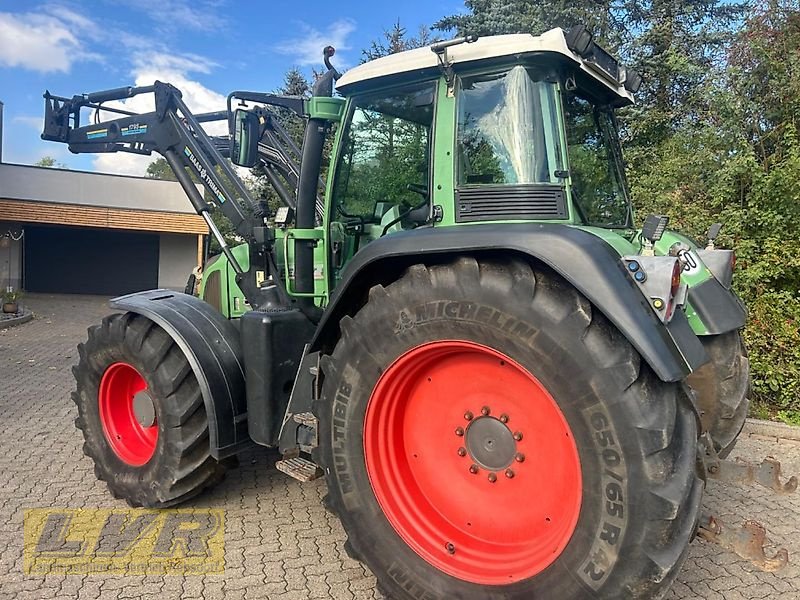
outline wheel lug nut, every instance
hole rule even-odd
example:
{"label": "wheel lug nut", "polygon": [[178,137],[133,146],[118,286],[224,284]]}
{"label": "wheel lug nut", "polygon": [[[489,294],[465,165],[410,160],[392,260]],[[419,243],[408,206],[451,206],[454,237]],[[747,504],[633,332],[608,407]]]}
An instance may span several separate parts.
{"label": "wheel lug nut", "polygon": [[473,414],[471,411],[466,411],[464,414],[464,419],[468,421],[470,421],[472,420],[474,415]]}
{"label": "wheel lug nut", "polygon": [[487,406],[485,406],[481,408],[481,414],[484,416],[488,416],[490,413],[490,408]]}
{"label": "wheel lug nut", "polygon": [[512,479],[515,475],[514,471],[513,470],[509,468],[510,469],[506,469],[505,474],[507,478]]}
{"label": "wheel lug nut", "polygon": [[515,456],[515,460],[520,463],[524,462],[525,458],[525,455],[521,453],[517,453]]}
{"label": "wheel lug nut", "polygon": [[518,431],[513,433],[513,439],[517,441],[521,441],[523,438],[523,436],[521,432]]}
{"label": "wheel lug nut", "polygon": [[495,483],[497,479],[497,477],[495,473],[494,472],[490,472],[488,475],[488,481],[491,483]]}
{"label": "wheel lug nut", "polygon": [[462,447],[459,447],[457,451],[458,455],[462,457],[466,456],[467,452],[466,448]]}
{"label": "wheel lug nut", "polygon": [[455,435],[459,436],[460,437],[464,435],[464,429],[461,427],[457,427],[455,430]]}
{"label": "wheel lug nut", "polygon": [[473,474],[477,474],[479,470],[478,466],[476,464],[472,464],[469,468],[469,472]]}
{"label": "wheel lug nut", "polygon": [[499,419],[504,424],[508,422],[509,418],[507,414],[501,414],[501,417],[500,415]]}
{"label": "wheel lug nut", "polygon": [[448,553],[452,555],[453,554],[455,553],[456,549],[453,543],[447,543],[445,546]]}

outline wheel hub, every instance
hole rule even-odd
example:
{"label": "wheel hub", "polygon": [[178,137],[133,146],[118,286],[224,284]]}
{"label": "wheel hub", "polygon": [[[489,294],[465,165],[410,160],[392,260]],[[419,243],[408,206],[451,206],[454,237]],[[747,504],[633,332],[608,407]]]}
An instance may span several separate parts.
{"label": "wheel hub", "polygon": [[512,432],[508,427],[498,419],[490,416],[483,416],[471,422],[465,431],[466,448],[473,461],[483,468],[490,471],[502,471],[511,465],[517,452],[517,445]]}
{"label": "wheel hub", "polygon": [[156,416],[154,404],[151,396],[146,390],[142,390],[133,396],[133,409],[134,415],[138,423],[143,427],[152,427],[156,420]]}

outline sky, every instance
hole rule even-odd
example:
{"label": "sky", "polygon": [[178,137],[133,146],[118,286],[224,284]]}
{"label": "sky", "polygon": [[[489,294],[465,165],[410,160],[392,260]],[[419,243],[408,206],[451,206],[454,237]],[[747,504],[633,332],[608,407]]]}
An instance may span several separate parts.
{"label": "sky", "polygon": [[[156,158],[124,154],[70,154],[65,144],[41,141],[45,89],[61,97],[130,85],[149,85],[155,80],[167,81],[182,90],[187,105],[195,113],[224,109],[226,95],[232,90],[273,91],[281,84],[285,73],[294,66],[310,77],[313,68],[321,69],[323,46],[331,44],[337,49],[333,62],[340,71],[360,63],[362,50],[398,21],[412,33],[444,16],[464,11],[460,0],[347,1],[333,2],[267,0],[245,1],[229,0],[0,0],[0,102],[4,102],[3,163],[32,164],[49,155],[68,168],[143,176],[147,165]],[[127,108],[142,112],[153,110],[144,97],[127,100]]]}

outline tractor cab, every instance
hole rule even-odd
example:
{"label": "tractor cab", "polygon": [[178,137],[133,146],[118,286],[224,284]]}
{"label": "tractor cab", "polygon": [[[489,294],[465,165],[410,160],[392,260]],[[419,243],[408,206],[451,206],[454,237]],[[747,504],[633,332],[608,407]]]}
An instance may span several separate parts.
{"label": "tractor cab", "polygon": [[625,70],[580,27],[567,33],[558,28],[540,36],[514,35],[458,39],[377,59],[348,71],[338,80],[337,89],[348,99],[334,148],[328,188],[325,232],[332,247],[329,284],[335,287],[345,266],[358,250],[378,238],[410,229],[493,222],[549,222],[630,230],[633,222],[614,113],[617,107],[628,105],[641,80],[635,72]]}

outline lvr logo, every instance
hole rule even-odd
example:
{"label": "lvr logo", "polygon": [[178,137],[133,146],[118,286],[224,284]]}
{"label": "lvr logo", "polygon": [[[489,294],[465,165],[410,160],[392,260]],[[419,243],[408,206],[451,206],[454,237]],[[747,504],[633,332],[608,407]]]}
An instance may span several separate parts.
{"label": "lvr logo", "polygon": [[60,573],[188,574],[202,574],[221,573],[224,569],[224,511],[220,510],[94,510],[33,509],[25,511],[25,528],[24,569],[27,574]]}

